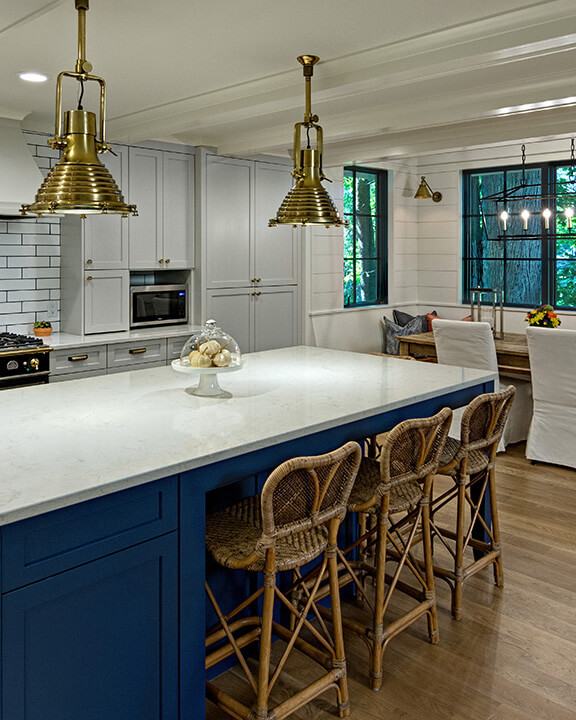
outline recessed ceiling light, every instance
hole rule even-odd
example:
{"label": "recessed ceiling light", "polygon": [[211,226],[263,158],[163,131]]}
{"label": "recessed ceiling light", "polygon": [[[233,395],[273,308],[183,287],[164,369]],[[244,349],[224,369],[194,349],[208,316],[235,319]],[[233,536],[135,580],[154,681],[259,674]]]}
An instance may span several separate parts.
{"label": "recessed ceiling light", "polygon": [[44,82],[48,79],[47,76],[39,73],[29,72],[23,72],[19,74],[20,79],[30,82],[41,83],[39,82]]}

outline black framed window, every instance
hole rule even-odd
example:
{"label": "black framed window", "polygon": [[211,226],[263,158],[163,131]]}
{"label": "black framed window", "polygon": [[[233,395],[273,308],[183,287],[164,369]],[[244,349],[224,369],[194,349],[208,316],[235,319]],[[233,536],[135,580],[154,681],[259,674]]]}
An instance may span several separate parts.
{"label": "black framed window", "polygon": [[387,171],[376,169],[357,167],[345,167],[344,172],[344,215],[349,224],[344,236],[344,307],[351,307],[387,303]]}
{"label": "black framed window", "polygon": [[[552,194],[557,197],[556,207],[551,207],[550,232],[545,232],[541,200],[530,199],[526,203],[526,208],[530,213],[525,239],[495,239],[499,233],[496,207],[489,203],[482,207],[481,199],[520,185],[522,176],[522,166],[515,166],[463,171],[463,302],[470,302],[470,288],[475,286],[502,289],[505,305],[515,307],[536,307],[545,303],[564,309],[576,309],[576,241],[573,230],[569,235],[567,220],[563,212],[569,203],[563,201],[562,196],[575,193],[574,169],[568,163],[543,163],[524,167],[526,183],[544,195]],[[521,236],[523,231],[523,221],[518,214],[511,213],[506,225],[510,234]]]}

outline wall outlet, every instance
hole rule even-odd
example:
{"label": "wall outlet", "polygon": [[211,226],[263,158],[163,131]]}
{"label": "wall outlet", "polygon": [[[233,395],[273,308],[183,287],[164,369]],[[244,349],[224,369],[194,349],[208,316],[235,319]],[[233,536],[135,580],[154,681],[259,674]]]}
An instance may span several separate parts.
{"label": "wall outlet", "polygon": [[47,305],[47,320],[58,320],[58,301],[50,301]]}

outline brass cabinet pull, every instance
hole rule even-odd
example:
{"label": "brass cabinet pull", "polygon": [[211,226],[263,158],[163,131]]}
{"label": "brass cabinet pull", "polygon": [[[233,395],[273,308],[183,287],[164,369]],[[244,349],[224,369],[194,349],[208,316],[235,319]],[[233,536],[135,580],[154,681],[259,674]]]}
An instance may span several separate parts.
{"label": "brass cabinet pull", "polygon": [[129,350],[129,353],[133,355],[146,353],[145,352],[147,351],[147,348],[134,348]]}
{"label": "brass cabinet pull", "polygon": [[262,278],[256,278],[256,282],[261,282],[262,280]]}
{"label": "brass cabinet pull", "polygon": [[165,262],[164,261],[163,259],[159,259],[159,261],[157,261],[161,264]]}
{"label": "brass cabinet pull", "polygon": [[73,362],[82,361],[88,359],[88,354],[83,354],[85,355],[70,356],[68,357],[68,361]]}
{"label": "brass cabinet pull", "polygon": [[90,275],[86,277],[87,282],[88,281],[92,281],[93,279],[94,278]]}
{"label": "brass cabinet pull", "polygon": [[170,259],[169,258],[165,260],[165,263],[168,264],[170,263]]}
{"label": "brass cabinet pull", "polygon": [[89,265],[93,263],[93,260],[91,259],[87,259],[86,261],[86,265],[87,264]]}
{"label": "brass cabinet pull", "polygon": [[252,296],[258,296],[262,294],[261,291],[256,291],[258,292],[251,292]]}

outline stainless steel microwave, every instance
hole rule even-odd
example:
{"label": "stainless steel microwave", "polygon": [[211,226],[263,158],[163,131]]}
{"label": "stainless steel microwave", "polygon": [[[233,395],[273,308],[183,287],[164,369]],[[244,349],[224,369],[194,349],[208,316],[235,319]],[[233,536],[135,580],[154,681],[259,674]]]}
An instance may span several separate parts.
{"label": "stainless steel microwave", "polygon": [[188,290],[187,285],[158,285],[132,286],[130,290],[130,328],[159,325],[184,323],[188,323]]}

